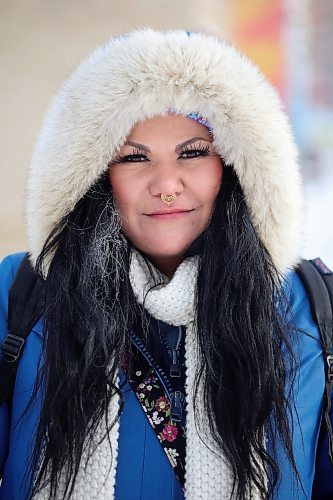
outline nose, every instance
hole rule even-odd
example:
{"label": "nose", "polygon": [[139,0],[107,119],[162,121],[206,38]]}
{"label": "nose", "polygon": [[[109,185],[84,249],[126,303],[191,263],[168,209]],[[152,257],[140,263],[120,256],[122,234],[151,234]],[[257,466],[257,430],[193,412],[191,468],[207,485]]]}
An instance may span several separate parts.
{"label": "nose", "polygon": [[160,197],[161,194],[167,194],[165,195],[174,194],[180,195],[184,189],[183,181],[181,171],[181,167],[172,161],[168,160],[169,161],[160,161],[157,165],[157,163],[154,164],[152,172],[152,176],[149,187],[149,191],[152,196],[156,197]]}

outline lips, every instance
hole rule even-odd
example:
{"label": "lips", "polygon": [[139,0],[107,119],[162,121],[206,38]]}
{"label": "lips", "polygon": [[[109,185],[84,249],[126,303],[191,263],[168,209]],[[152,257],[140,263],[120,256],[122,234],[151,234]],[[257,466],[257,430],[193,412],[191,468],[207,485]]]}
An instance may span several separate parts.
{"label": "lips", "polygon": [[166,210],[159,210],[155,212],[148,214],[144,214],[154,219],[161,220],[175,219],[183,217],[190,213],[194,209],[187,210],[183,209],[179,209],[173,208],[174,209]]}
{"label": "lips", "polygon": [[152,216],[155,215],[164,215],[180,213],[190,212],[191,210],[173,208],[168,210],[166,209],[157,211],[146,215]]}

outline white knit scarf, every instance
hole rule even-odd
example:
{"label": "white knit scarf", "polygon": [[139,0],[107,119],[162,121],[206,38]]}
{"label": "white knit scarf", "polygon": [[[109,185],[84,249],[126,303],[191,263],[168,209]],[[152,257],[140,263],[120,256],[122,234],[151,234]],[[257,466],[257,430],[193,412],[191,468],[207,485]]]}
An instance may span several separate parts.
{"label": "white knit scarf", "polygon": [[[203,406],[202,383],[199,387],[196,410],[194,414],[193,393],[195,376],[198,365],[198,353],[195,323],[195,291],[198,269],[198,257],[189,257],[180,264],[171,280],[165,279],[165,284],[148,291],[154,281],[144,259],[137,251],[133,251],[131,260],[130,273],[131,284],[136,298],[154,318],[175,326],[186,326],[185,356],[186,368],[186,452],[185,500],[222,500],[231,498],[233,475],[231,469],[216,448],[210,435],[208,422]],[[114,498],[116,469],[118,446],[119,422],[113,428],[110,435],[113,455],[113,461],[109,444],[106,439],[98,446],[85,467],[87,451],[84,452],[71,500],[101,500]],[[118,409],[118,399],[112,398],[109,410],[111,419]],[[48,498],[46,488],[33,498],[40,500]],[[96,444],[105,431],[102,424],[100,430],[96,435]],[[157,271],[152,267],[153,276],[157,276]],[[59,492],[63,491],[63,485],[60,485]]]}

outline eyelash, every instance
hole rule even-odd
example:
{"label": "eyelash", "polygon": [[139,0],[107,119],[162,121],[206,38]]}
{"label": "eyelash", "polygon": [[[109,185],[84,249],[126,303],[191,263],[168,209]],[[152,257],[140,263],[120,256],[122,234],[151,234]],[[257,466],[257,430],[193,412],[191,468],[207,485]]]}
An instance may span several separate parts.
{"label": "eyelash", "polygon": [[[128,155],[120,156],[122,155],[116,155],[113,163],[139,163],[141,157],[147,158],[146,154],[144,154],[141,150],[137,149],[133,149],[133,153]],[[189,145],[184,147],[181,152],[179,156],[185,153],[200,153],[200,155],[193,156],[189,156],[182,159],[192,159],[197,158],[201,156],[209,156],[209,146],[205,144],[199,143],[199,145],[195,147]]]}

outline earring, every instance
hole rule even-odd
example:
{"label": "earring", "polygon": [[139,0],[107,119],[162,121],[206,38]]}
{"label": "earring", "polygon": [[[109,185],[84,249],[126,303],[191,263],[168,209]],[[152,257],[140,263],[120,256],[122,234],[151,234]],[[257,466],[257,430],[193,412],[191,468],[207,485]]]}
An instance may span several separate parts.
{"label": "earring", "polygon": [[162,194],[160,195],[161,199],[166,205],[170,206],[176,199],[176,193],[168,195],[164,194]]}

